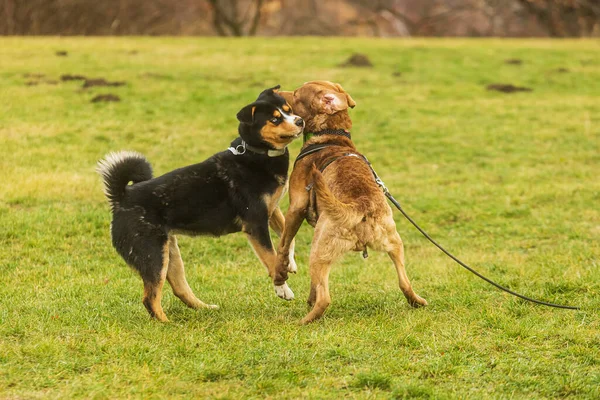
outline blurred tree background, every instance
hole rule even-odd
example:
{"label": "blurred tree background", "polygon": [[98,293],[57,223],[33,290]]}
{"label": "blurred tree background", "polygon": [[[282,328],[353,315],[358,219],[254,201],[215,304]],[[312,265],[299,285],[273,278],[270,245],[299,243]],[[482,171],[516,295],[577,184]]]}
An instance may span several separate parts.
{"label": "blurred tree background", "polygon": [[0,35],[203,35],[236,36],[308,35],[393,37],[422,36],[587,37],[600,37],[600,0],[194,0],[0,0]]}

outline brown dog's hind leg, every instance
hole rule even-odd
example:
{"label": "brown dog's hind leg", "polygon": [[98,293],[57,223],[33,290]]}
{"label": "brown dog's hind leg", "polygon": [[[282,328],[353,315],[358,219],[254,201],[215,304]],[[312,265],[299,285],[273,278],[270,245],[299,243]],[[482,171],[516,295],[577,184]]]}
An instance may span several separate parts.
{"label": "brown dog's hind leg", "polygon": [[216,305],[210,305],[203,302],[196,297],[190,287],[186,279],[183,261],[178,246],[176,236],[169,236],[169,263],[166,277],[173,290],[173,293],[183,302],[188,306],[195,309],[202,308],[207,308],[214,309],[219,307]]}
{"label": "brown dog's hind leg", "polygon": [[310,289],[309,298],[308,296],[307,302],[308,306],[312,308],[315,304],[316,300],[316,287],[311,284]]}
{"label": "brown dog's hind leg", "polygon": [[306,324],[312,322],[317,319],[321,318],[325,311],[331,303],[328,280],[332,262],[319,260],[315,262],[310,262],[311,288],[311,293],[308,300],[310,306],[312,302],[312,308],[306,316],[301,321],[302,324]]}
{"label": "brown dog's hind leg", "polygon": [[[322,317],[325,311],[331,303],[328,280],[332,264],[343,254],[353,248],[353,244],[335,236],[335,227],[327,221],[325,216],[322,216],[319,221],[315,230],[310,257],[310,265],[311,287],[308,303],[312,308],[306,316],[301,321],[302,324],[306,324]],[[329,235],[326,233],[334,233]]]}
{"label": "brown dog's hind leg", "polygon": [[417,295],[413,290],[408,277],[406,273],[404,261],[404,254],[403,243],[398,233],[394,232],[395,235],[391,238],[390,243],[391,248],[388,254],[394,263],[398,275],[399,285],[409,304],[414,307],[426,306],[428,304],[426,300]]}

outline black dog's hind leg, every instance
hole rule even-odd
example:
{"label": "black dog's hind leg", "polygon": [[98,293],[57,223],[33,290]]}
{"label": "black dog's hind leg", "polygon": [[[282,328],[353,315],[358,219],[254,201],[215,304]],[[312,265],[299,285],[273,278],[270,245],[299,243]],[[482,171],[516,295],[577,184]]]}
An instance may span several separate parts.
{"label": "black dog's hind leg", "polygon": [[188,306],[195,309],[200,308],[218,308],[218,305],[210,305],[203,302],[197,298],[191,289],[186,279],[183,261],[177,244],[177,240],[175,236],[169,236],[168,247],[169,245],[169,260],[167,273],[166,277],[173,290],[174,294],[183,302]]}
{"label": "black dog's hind leg", "polygon": [[161,305],[162,295],[162,291],[165,281],[167,273],[169,261],[169,243],[166,239],[160,248],[152,248],[147,254],[145,260],[141,260],[147,265],[139,269],[144,285],[144,290],[143,303],[151,316],[162,322],[169,322],[165,314]]}
{"label": "black dog's hind leg", "polygon": [[113,246],[128,264],[140,274],[144,284],[144,290],[143,303],[151,316],[161,321],[168,321],[161,305],[162,289],[166,278],[169,261],[169,244],[168,235],[161,226],[152,224],[147,221],[144,213],[137,209],[120,210],[115,213],[112,224],[111,230]]}

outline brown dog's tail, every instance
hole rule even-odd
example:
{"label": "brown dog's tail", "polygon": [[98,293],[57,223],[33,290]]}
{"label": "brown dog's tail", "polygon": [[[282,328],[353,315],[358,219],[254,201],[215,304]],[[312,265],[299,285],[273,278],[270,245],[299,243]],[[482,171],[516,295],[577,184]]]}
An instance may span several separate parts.
{"label": "brown dog's tail", "polygon": [[313,164],[312,171],[313,185],[318,203],[319,212],[322,212],[326,214],[337,223],[344,226],[353,225],[360,221],[362,217],[355,208],[355,204],[344,203],[336,198],[327,185],[320,171]]}

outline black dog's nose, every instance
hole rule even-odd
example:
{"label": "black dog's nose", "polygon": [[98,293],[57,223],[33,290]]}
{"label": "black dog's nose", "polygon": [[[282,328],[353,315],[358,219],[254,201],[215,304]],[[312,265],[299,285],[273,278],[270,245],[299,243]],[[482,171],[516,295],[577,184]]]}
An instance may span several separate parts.
{"label": "black dog's nose", "polygon": [[304,122],[302,118],[299,117],[295,122],[296,125],[299,126],[304,126]]}

